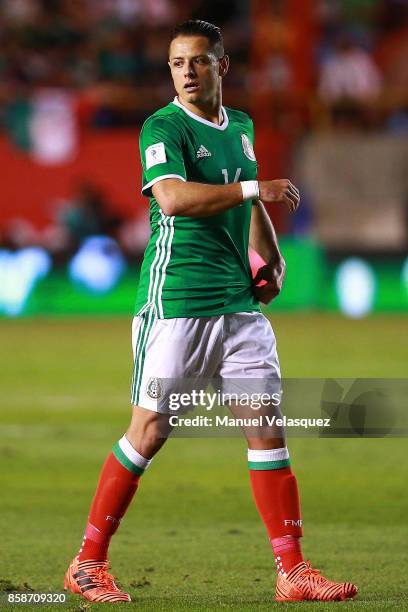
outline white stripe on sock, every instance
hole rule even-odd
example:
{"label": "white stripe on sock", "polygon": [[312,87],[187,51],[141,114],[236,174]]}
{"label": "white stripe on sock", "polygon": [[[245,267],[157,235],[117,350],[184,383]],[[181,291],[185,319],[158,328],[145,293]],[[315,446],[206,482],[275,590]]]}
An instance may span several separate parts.
{"label": "white stripe on sock", "polygon": [[152,460],[148,460],[136,451],[126,437],[126,435],[122,435],[124,436],[119,440],[119,445],[122,451],[131,462],[135,465],[145,470],[148,468]]}
{"label": "white stripe on sock", "polygon": [[287,447],[283,447],[284,448],[262,450],[258,450],[248,449],[248,461],[255,462],[277,461],[280,460],[289,459],[289,453]]}

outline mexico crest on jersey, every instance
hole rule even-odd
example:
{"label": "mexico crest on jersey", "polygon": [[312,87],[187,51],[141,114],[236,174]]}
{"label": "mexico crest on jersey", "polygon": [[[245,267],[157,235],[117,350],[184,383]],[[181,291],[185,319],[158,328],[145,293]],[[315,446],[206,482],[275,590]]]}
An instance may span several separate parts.
{"label": "mexico crest on jersey", "polygon": [[146,390],[147,395],[152,399],[158,399],[161,397],[162,393],[162,389],[161,384],[159,379],[154,377],[151,377],[148,382]]}
{"label": "mexico crest on jersey", "polygon": [[241,134],[241,136],[243,151],[245,155],[248,159],[252,161],[256,161],[256,159],[253,147],[247,135],[245,134]]}

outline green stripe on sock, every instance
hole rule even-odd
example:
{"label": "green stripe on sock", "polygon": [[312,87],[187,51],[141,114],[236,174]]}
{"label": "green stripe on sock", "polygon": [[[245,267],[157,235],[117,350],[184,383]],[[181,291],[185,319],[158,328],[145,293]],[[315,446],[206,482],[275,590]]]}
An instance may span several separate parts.
{"label": "green stripe on sock", "polygon": [[250,470],[275,470],[290,466],[290,459],[281,459],[283,460],[268,461],[260,462],[248,461],[248,466]]}
{"label": "green stripe on sock", "polygon": [[145,470],[131,462],[126,455],[125,455],[120,447],[119,443],[116,443],[113,448],[112,451],[118,461],[127,469],[133,473],[140,475],[142,475]]}

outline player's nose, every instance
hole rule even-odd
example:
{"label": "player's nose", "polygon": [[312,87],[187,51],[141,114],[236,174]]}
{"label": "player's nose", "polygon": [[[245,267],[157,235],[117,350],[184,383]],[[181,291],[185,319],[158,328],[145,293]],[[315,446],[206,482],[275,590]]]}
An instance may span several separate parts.
{"label": "player's nose", "polygon": [[195,76],[196,76],[196,74],[194,68],[192,64],[186,63],[185,67],[184,76],[187,78],[191,78]]}

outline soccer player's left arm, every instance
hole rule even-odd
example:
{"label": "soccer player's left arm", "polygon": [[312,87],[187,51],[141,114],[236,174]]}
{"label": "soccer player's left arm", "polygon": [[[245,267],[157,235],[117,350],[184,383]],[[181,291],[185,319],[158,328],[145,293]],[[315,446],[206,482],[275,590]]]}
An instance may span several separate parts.
{"label": "soccer player's left arm", "polygon": [[[252,208],[249,239],[250,246],[262,257],[266,264],[259,269],[253,281],[253,292],[260,302],[266,304],[273,300],[281,291],[284,279],[286,266],[285,261],[280,251],[277,236],[271,220],[265,209],[264,204],[259,200],[255,200]],[[260,287],[258,284],[264,282]]]}

